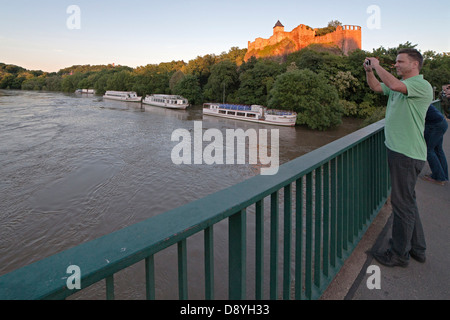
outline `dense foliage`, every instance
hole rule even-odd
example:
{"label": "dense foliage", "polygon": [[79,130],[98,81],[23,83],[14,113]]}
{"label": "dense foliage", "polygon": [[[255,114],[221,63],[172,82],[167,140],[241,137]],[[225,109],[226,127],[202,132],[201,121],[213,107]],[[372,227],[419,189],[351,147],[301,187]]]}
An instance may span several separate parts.
{"label": "dense foliage", "polygon": [[[383,109],[386,104],[386,98],[371,91],[366,84],[365,73],[362,64],[365,58],[369,56],[378,57],[385,68],[395,73],[394,65],[398,49],[415,46],[408,42],[395,48],[380,48],[370,52],[359,50],[353,52],[347,56],[342,54],[338,48],[314,45],[286,56],[255,59],[255,57],[244,63],[243,58],[247,50],[235,47],[219,55],[210,54],[188,61],[175,61],[132,68],[125,66],[103,65],[93,66],[89,65],[69,67],[54,73],[27,70],[18,66],[0,63],[0,89],[16,89],[73,92],[79,88],[94,88],[99,95],[108,90],[135,91],[140,95],[159,93],[184,95],[192,104],[200,105],[204,102],[224,102],[243,104],[258,104],[281,109],[296,110],[299,114],[297,124],[303,124],[311,128],[323,130],[339,124],[342,116],[367,118],[373,121],[383,116]],[[442,85],[450,81],[450,56],[428,51],[423,53],[425,60],[422,72],[438,93]]]}

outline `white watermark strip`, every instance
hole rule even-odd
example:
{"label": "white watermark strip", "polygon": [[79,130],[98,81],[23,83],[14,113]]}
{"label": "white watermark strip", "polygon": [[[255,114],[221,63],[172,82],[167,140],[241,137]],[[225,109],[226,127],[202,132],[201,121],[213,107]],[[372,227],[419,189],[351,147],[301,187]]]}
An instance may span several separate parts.
{"label": "white watermark strip", "polygon": [[[218,129],[212,128],[208,129],[203,133],[202,121],[195,121],[193,136],[188,129],[178,129],[174,130],[171,136],[171,141],[179,143],[173,147],[171,154],[171,159],[173,163],[177,165],[184,164],[205,164],[209,165],[218,164],[244,164],[261,165],[261,175],[274,175],[278,172],[279,166],[279,129],[270,129],[270,144],[268,140],[268,129],[262,129],[258,130],[252,129],[245,131],[242,129],[227,129],[225,139],[222,132]],[[203,142],[208,142],[210,143],[203,148]],[[248,141],[248,150],[246,150],[246,141]],[[248,154],[248,162],[246,162],[246,154]]]}

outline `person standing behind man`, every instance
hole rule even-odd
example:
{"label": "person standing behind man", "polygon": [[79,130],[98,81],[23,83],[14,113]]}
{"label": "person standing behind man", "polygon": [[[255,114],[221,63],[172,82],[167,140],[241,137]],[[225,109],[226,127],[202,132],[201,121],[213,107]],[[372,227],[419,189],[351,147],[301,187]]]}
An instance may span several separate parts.
{"label": "person standing behind man", "polygon": [[443,141],[444,135],[448,128],[448,124],[446,119],[443,114],[430,104],[426,117],[424,137],[427,145],[427,160],[431,171],[431,175],[426,175],[422,177],[424,180],[441,185],[444,185],[449,180],[448,169],[448,165],[443,147]]}
{"label": "person standing behind man", "polygon": [[[390,248],[384,252],[377,252],[372,255],[381,264],[392,267],[397,266],[406,267],[409,263],[409,256],[421,262],[425,262],[426,241],[416,201],[415,186],[419,175],[427,159],[427,148],[424,136],[425,119],[428,108],[433,98],[433,89],[420,73],[423,63],[423,57],[418,50],[406,48],[398,51],[395,67],[400,80],[380,66],[378,59],[371,57],[366,59],[364,66],[368,85],[374,91],[389,96],[386,112],[385,123],[385,143],[387,150],[392,190],[391,195],[391,201],[393,212],[392,237],[390,241]],[[382,81],[380,82],[375,75],[374,70]]]}

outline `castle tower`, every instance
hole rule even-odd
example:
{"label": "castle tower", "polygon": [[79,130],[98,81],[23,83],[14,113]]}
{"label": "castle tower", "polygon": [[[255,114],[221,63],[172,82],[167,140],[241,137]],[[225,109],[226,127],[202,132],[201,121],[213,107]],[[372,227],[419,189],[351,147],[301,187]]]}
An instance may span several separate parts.
{"label": "castle tower", "polygon": [[274,34],[281,32],[284,32],[284,25],[282,25],[282,23],[278,20],[273,29]]}

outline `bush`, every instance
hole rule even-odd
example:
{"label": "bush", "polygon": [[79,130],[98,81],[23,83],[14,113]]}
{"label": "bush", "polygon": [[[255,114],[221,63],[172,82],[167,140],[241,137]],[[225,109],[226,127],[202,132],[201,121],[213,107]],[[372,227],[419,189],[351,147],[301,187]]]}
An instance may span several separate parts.
{"label": "bush", "polygon": [[304,124],[312,129],[324,130],[328,128],[341,124],[341,120],[343,112],[343,108],[340,102],[336,88],[330,85],[325,77],[317,74],[307,69],[295,70],[280,75],[275,82],[273,88],[270,92],[270,98],[268,106],[272,108],[292,110],[298,113],[297,120],[297,124]]}

